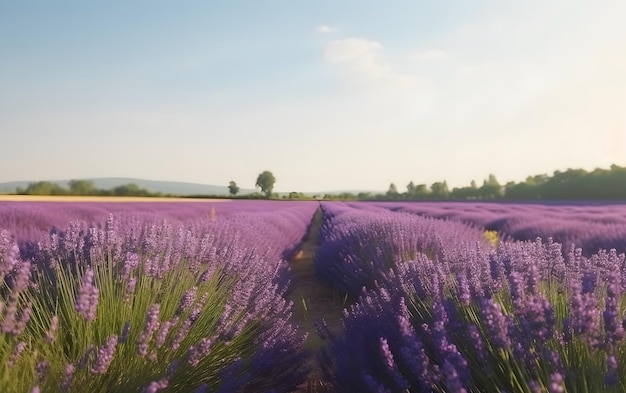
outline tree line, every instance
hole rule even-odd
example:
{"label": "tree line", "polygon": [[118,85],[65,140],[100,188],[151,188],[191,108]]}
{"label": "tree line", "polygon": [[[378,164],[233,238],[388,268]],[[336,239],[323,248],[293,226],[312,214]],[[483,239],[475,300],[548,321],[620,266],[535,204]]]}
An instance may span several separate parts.
{"label": "tree line", "polygon": [[[390,184],[387,192],[378,194],[369,192],[353,193],[328,194],[321,197],[310,197],[294,191],[283,199],[369,200],[626,200],[626,167],[613,165],[608,169],[597,168],[592,171],[581,169],[568,169],[564,171],[555,171],[552,176],[545,174],[530,176],[518,183],[510,182],[502,185],[492,173],[479,185],[473,180],[469,186],[450,188],[445,180],[428,184],[415,184],[412,180],[402,192],[394,183]],[[18,188],[16,193],[22,195],[73,195],[96,196],[135,196],[156,197],[173,195],[151,192],[131,183],[108,189],[97,189],[93,182],[88,180],[70,180],[67,188],[53,182],[43,181],[31,183],[24,189]],[[257,178],[255,186],[261,191],[244,196],[237,196],[240,189],[235,181],[231,181],[228,186],[229,192],[232,197],[251,199],[262,198],[278,198],[273,192],[276,179],[271,171],[263,171]],[[218,196],[204,196],[200,197],[216,197]]]}
{"label": "tree line", "polygon": [[17,188],[16,194],[21,195],[64,195],[87,196],[132,196],[151,197],[170,196],[156,192],[151,192],[132,183],[122,185],[109,189],[98,189],[93,182],[89,180],[69,180],[67,188],[53,182],[47,181],[42,181],[31,183],[25,188]]}
{"label": "tree line", "polygon": [[445,180],[433,183],[429,186],[425,184],[415,184],[411,181],[406,187],[406,191],[400,192],[395,184],[391,182],[388,191],[384,194],[360,193],[356,195],[352,194],[343,194],[327,196],[333,199],[384,200],[532,200],[621,200],[626,199],[626,167],[613,165],[608,169],[598,168],[592,171],[587,171],[583,169],[568,169],[564,171],[555,171],[552,176],[545,174],[530,176],[518,183],[510,182],[502,185],[492,173],[479,187],[474,180],[467,187],[456,187],[450,190]]}

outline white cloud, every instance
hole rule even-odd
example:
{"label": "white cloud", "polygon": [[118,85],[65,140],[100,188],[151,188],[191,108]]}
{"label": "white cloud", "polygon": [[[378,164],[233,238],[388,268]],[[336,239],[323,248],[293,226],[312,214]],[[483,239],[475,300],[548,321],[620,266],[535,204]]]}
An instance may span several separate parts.
{"label": "white cloud", "polygon": [[446,52],[440,49],[430,49],[428,50],[422,51],[412,54],[412,58],[419,61],[425,61],[436,60],[444,58],[446,56]]}
{"label": "white cloud", "polygon": [[376,41],[359,38],[348,38],[331,41],[327,44],[324,53],[324,58],[326,62],[337,67],[351,78],[361,82],[384,82],[399,86],[406,87],[411,86],[414,82],[414,77],[408,74],[401,73],[393,68],[385,59],[382,53],[383,45]]}
{"label": "white cloud", "polygon": [[320,25],[315,28],[315,30],[316,32],[324,34],[326,33],[330,33],[336,31],[336,28],[326,25]]}

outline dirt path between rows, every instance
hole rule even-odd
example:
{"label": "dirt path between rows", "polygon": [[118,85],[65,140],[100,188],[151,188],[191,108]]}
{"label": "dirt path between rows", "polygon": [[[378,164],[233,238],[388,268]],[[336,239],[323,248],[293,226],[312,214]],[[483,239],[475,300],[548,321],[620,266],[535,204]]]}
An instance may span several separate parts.
{"label": "dirt path between rows", "polygon": [[323,342],[318,335],[314,323],[318,321],[325,320],[333,332],[338,332],[341,326],[341,315],[346,302],[336,291],[327,286],[317,278],[315,270],[314,259],[318,243],[318,234],[322,221],[321,208],[315,214],[307,235],[303,240],[299,251],[291,262],[291,291],[286,298],[294,303],[293,310],[292,322],[300,327],[302,331],[309,334],[305,346],[315,354],[309,359],[309,365],[312,369],[308,379],[296,392],[301,393],[319,393],[334,392],[324,380],[316,356],[322,346]]}

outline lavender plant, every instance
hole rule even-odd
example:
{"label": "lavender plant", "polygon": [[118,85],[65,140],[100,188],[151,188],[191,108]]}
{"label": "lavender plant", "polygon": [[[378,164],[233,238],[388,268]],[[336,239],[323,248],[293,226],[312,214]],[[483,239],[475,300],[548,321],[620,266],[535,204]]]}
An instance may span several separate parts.
{"label": "lavender plant", "polygon": [[[321,328],[321,336],[328,341],[322,361],[327,377],[338,391],[441,392],[527,392],[546,391],[553,392],[626,391],[626,377],[619,371],[626,360],[626,344],[624,340],[624,285],[625,257],[614,250],[600,252],[586,258],[580,249],[562,247],[553,241],[515,242],[500,242],[497,248],[488,251],[457,240],[450,243],[442,241],[439,245],[441,252],[424,251],[411,261],[397,251],[410,246],[402,243],[386,249],[386,258],[397,262],[387,270],[379,269],[373,285],[362,292],[357,302],[344,312],[342,333],[337,335]],[[385,238],[389,232],[376,230],[379,236],[355,236],[348,239],[327,237],[322,241],[336,241],[331,247],[355,258],[332,261],[350,266],[367,265],[371,254],[360,254],[360,249],[375,243],[404,242],[404,237]],[[369,228],[377,228],[372,222],[380,211],[369,212],[362,205],[358,211]],[[352,270],[356,280],[360,277],[358,269],[344,268],[342,280],[349,281]],[[351,227],[352,222],[335,220],[340,233]],[[350,214],[350,209],[340,205],[341,215]],[[351,232],[364,235],[368,230],[362,227],[361,232]],[[378,225],[385,221],[378,216]]]}
{"label": "lavender plant", "polygon": [[[228,217],[172,223],[124,216],[120,221],[111,216],[99,227],[76,221],[65,230],[55,230],[22,248],[20,257],[16,244],[5,231],[0,234],[0,265],[5,276],[0,304],[0,367],[0,392],[49,391],[137,392],[146,391],[290,391],[303,381],[307,371],[302,360],[307,355],[302,346],[304,338],[289,321],[291,305],[283,299],[286,268],[280,257],[289,251],[305,232],[316,206],[299,204],[267,213],[232,214]],[[246,229],[252,222],[255,230]]]}
{"label": "lavender plant", "polygon": [[[550,238],[562,244],[567,249],[573,245],[580,248],[589,256],[601,249],[615,249],[619,252],[626,252],[626,209],[623,204],[609,203],[586,204],[574,203],[500,203],[478,202],[427,202],[415,203],[381,202],[374,205],[379,208],[437,218],[457,221],[498,232],[500,238],[524,241],[532,241],[538,237],[545,239]],[[353,203],[352,206],[358,207],[359,203]]]}

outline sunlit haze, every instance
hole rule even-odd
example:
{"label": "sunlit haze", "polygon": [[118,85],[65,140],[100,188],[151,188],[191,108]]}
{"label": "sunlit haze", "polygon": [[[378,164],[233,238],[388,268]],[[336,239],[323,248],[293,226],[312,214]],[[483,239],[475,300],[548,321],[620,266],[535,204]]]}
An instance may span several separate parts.
{"label": "sunlit haze", "polygon": [[411,180],[416,184],[447,180],[450,187],[467,186],[473,178],[479,183],[492,172],[503,183],[567,168],[607,168],[612,164],[626,166],[626,2],[622,0],[592,1],[398,1],[326,0],[318,1],[242,1],[2,1],[0,9],[0,181],[125,177],[225,185],[233,179],[243,188],[253,188],[257,175],[265,169],[274,172],[277,191],[386,190],[392,181],[402,190]]}

